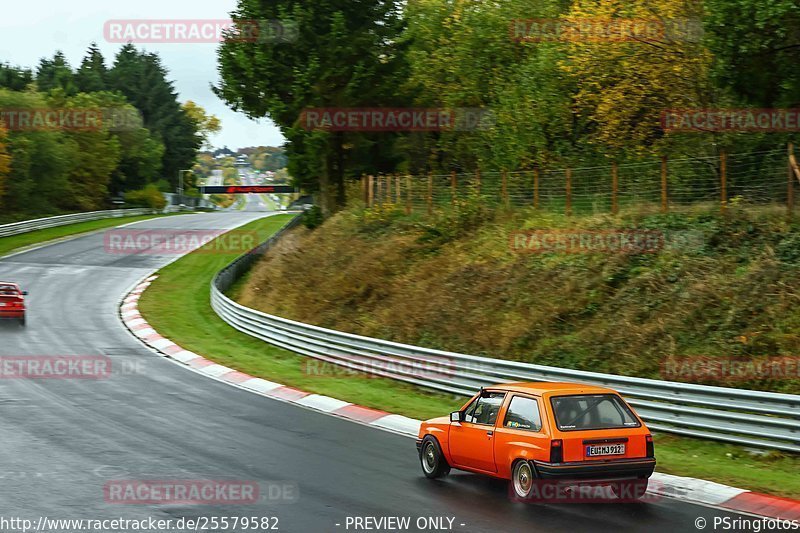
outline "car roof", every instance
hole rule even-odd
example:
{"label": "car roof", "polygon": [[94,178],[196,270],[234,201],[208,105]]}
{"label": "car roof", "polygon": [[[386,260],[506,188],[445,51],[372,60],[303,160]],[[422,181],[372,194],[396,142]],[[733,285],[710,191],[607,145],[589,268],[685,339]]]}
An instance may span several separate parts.
{"label": "car roof", "polygon": [[0,281],[0,285],[6,285],[11,286],[18,287],[18,284],[13,282]]}
{"label": "car roof", "polygon": [[505,391],[527,393],[537,395],[542,395],[548,393],[571,394],[576,394],[617,393],[614,390],[594,385],[576,383],[560,382],[521,382],[517,383],[512,383],[500,384],[485,388],[488,390],[501,390]]}

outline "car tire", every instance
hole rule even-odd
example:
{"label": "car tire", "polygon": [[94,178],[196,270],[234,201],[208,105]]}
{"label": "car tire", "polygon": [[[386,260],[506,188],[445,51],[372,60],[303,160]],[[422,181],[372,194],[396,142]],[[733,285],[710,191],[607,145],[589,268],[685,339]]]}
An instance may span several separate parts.
{"label": "car tire", "polygon": [[649,480],[647,479],[637,479],[633,480],[619,482],[612,485],[612,490],[617,498],[626,501],[633,501],[638,500],[644,497],[648,488]]}
{"label": "car tire", "polygon": [[519,500],[526,500],[530,498],[533,487],[533,481],[536,477],[536,473],[534,468],[528,460],[518,460],[512,465],[511,488],[515,497]]}
{"label": "car tire", "polygon": [[420,450],[420,460],[423,472],[427,478],[434,479],[442,477],[449,473],[450,467],[447,463],[444,457],[439,444],[437,440],[430,436],[426,436],[422,442]]}
{"label": "car tire", "polygon": [[26,319],[27,318],[23,317],[19,319],[19,323],[21,327],[25,327],[26,325]]}

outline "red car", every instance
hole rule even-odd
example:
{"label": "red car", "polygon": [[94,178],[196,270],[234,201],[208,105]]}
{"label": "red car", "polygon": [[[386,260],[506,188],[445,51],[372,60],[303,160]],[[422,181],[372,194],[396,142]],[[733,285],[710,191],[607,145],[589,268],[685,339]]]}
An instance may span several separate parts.
{"label": "red car", "polygon": [[0,281],[0,319],[11,319],[19,321],[20,325],[24,326],[26,313],[25,300],[24,296],[27,295],[27,291],[22,291],[18,285],[14,283]]}

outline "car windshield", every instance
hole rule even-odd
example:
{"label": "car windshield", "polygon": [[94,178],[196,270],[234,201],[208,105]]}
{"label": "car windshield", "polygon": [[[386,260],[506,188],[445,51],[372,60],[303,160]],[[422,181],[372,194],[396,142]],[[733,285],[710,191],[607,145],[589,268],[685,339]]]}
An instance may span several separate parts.
{"label": "car windshield", "polygon": [[618,396],[611,394],[600,394],[598,395],[578,395],[554,397],[551,401],[558,429],[562,431],[604,429],[639,427],[640,423],[625,403]]}

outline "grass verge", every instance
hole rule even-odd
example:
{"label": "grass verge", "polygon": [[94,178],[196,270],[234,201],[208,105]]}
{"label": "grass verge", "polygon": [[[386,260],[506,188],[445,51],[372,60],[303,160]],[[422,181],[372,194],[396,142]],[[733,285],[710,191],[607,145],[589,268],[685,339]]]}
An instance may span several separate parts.
{"label": "grass verge", "polygon": [[[157,331],[183,347],[231,368],[308,391],[419,419],[445,415],[462,404],[465,399],[435,393],[389,380],[354,376],[318,376],[306,366],[309,359],[275,347],[232,329],[214,313],[209,304],[209,284],[213,275],[233,260],[233,255],[199,253],[195,252],[162,269],[158,278],[143,295],[139,303],[140,312]],[[800,497],[800,457],[774,453],[755,455],[741,447],[702,440],[664,435],[656,435],[656,448],[660,472],[702,478],[770,494],[794,498]],[[290,215],[278,215],[256,221],[240,229],[256,231],[262,239],[266,239],[290,219]]]}
{"label": "grass verge", "polygon": [[136,216],[113,218],[90,221],[61,226],[0,238],[0,257],[22,248],[69,236],[73,236],[98,230],[130,223],[170,215],[142,215]]}

